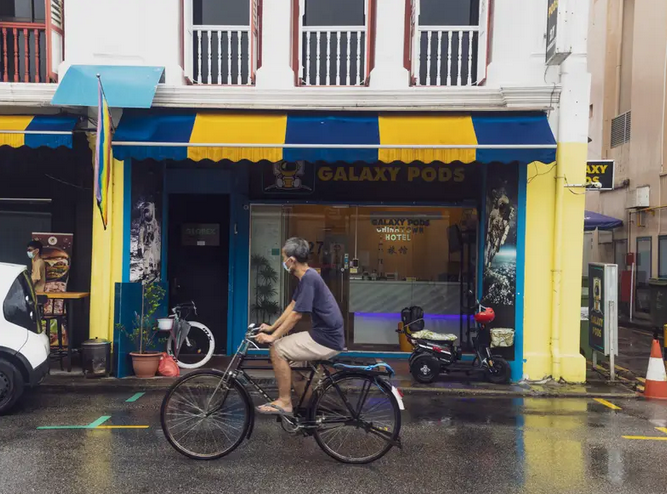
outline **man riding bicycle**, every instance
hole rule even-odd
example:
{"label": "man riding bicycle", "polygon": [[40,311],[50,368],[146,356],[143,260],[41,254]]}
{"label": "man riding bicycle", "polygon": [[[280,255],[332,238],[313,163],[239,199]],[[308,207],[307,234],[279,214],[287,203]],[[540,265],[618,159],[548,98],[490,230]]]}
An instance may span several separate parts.
{"label": "man riding bicycle", "polygon": [[[282,250],[284,269],[299,279],[292,301],[274,324],[270,325],[263,324],[260,328],[262,332],[257,336],[256,342],[270,344],[270,354],[278,386],[279,397],[276,401],[257,407],[259,413],[276,415],[291,414],[293,410],[291,395],[292,378],[290,364],[318,360],[328,360],[344,350],[343,318],[335,298],[319,274],[308,266],[310,247],[306,240],[294,237],[287,240]],[[300,332],[286,336],[302,318],[304,314],[311,314],[312,328],[309,332]],[[301,378],[294,386],[302,395],[305,384]]]}

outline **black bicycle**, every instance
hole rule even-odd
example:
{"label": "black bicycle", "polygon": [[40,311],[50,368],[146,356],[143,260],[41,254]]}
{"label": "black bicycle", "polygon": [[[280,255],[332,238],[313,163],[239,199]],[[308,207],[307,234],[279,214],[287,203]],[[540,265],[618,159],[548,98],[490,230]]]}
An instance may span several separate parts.
{"label": "black bicycle", "polygon": [[[286,432],[314,437],[317,443],[328,455],[341,462],[359,464],[372,462],[382,457],[394,446],[401,447],[400,438],[401,412],[404,408],[401,392],[387,380],[394,375],[393,369],[383,362],[372,365],[352,365],[334,361],[318,361],[292,371],[309,372],[305,388],[293,415],[278,415],[277,419]],[[161,425],[167,440],[179,452],[192,459],[209,460],[220,458],[230,453],[251,436],[255,419],[255,411],[251,397],[246,385],[250,383],[267,403],[273,401],[260,385],[247,374],[246,370],[268,368],[243,365],[249,361],[265,361],[266,358],[248,357],[249,348],[259,349],[253,340],[260,329],[252,324],[226,370],[198,370],[184,376],[173,384],[164,398],[161,409]],[[306,399],[312,387],[310,398]]]}

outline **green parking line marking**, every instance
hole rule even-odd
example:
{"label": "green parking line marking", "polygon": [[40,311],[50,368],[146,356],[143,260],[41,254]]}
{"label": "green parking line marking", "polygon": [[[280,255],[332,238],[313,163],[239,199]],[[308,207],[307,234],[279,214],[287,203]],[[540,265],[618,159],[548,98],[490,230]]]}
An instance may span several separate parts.
{"label": "green parking line marking", "polygon": [[111,416],[102,416],[87,426],[86,428],[94,428],[101,425],[105,422],[111,418]]}
{"label": "green parking line marking", "polygon": [[131,403],[136,401],[146,393],[144,392],[138,392],[128,399],[127,398],[126,403]]}
{"label": "green parking line marking", "polygon": [[85,426],[77,425],[53,426],[45,426],[37,427],[37,430],[47,430],[70,429],[93,429],[99,426],[111,418],[111,416],[102,416],[90,424]]}

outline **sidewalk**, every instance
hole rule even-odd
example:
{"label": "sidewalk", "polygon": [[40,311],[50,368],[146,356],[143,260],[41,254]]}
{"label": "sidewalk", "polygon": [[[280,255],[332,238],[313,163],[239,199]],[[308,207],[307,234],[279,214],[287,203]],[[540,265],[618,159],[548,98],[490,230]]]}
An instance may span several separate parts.
{"label": "sidewalk", "polygon": [[[506,385],[496,385],[485,382],[480,372],[467,376],[459,371],[448,376],[442,376],[434,382],[426,385],[417,383],[410,377],[407,360],[385,360],[396,371],[396,375],[392,380],[393,384],[406,394],[428,394],[468,396],[542,397],[547,398],[623,398],[630,399],[639,397],[629,382],[610,384],[598,373],[588,369],[588,382],[584,384],[563,384],[551,381],[536,383],[524,382]],[[71,373],[53,369],[41,386],[50,389],[84,389],[88,390],[121,388],[154,389],[166,390],[177,379],[164,377],[157,377],[149,379],[141,379],[130,377],[121,379],[111,378],[85,378],[79,369],[74,369]],[[257,379],[259,384],[270,389],[276,389],[272,370],[267,366],[267,370],[256,370],[247,372],[253,377]],[[220,357],[215,359],[210,368],[225,369],[228,358]],[[181,371],[184,376],[189,371]]]}
{"label": "sidewalk", "polygon": [[[623,381],[630,387],[642,393],[648,364],[648,360],[650,355],[653,336],[653,327],[646,323],[639,322],[619,321],[625,326],[619,326],[618,333],[618,340],[619,354],[615,361],[615,368],[618,378]],[[604,376],[608,375],[608,363],[603,361],[602,365]],[[663,344],[662,333],[658,337],[662,349]]]}

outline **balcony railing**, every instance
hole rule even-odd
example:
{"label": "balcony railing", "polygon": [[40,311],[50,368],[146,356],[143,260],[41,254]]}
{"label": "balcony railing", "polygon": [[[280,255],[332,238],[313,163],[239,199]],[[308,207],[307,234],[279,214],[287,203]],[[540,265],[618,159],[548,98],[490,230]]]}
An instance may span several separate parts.
{"label": "balcony railing", "polygon": [[2,82],[47,82],[47,51],[46,28],[45,24],[13,23],[0,22],[0,70]]}
{"label": "balcony railing", "polygon": [[232,26],[199,25],[193,26],[194,68],[195,84],[243,85],[252,85],[253,62],[251,42],[256,41],[251,39],[249,26]]}
{"label": "balcony railing", "polygon": [[477,59],[477,49],[480,29],[476,26],[418,26],[417,31],[417,38],[415,43],[414,70],[417,86],[470,86],[476,83]]}
{"label": "balcony railing", "polygon": [[366,42],[366,26],[302,26],[302,69],[301,78],[304,85],[315,86],[358,86],[364,84],[367,71]]}

